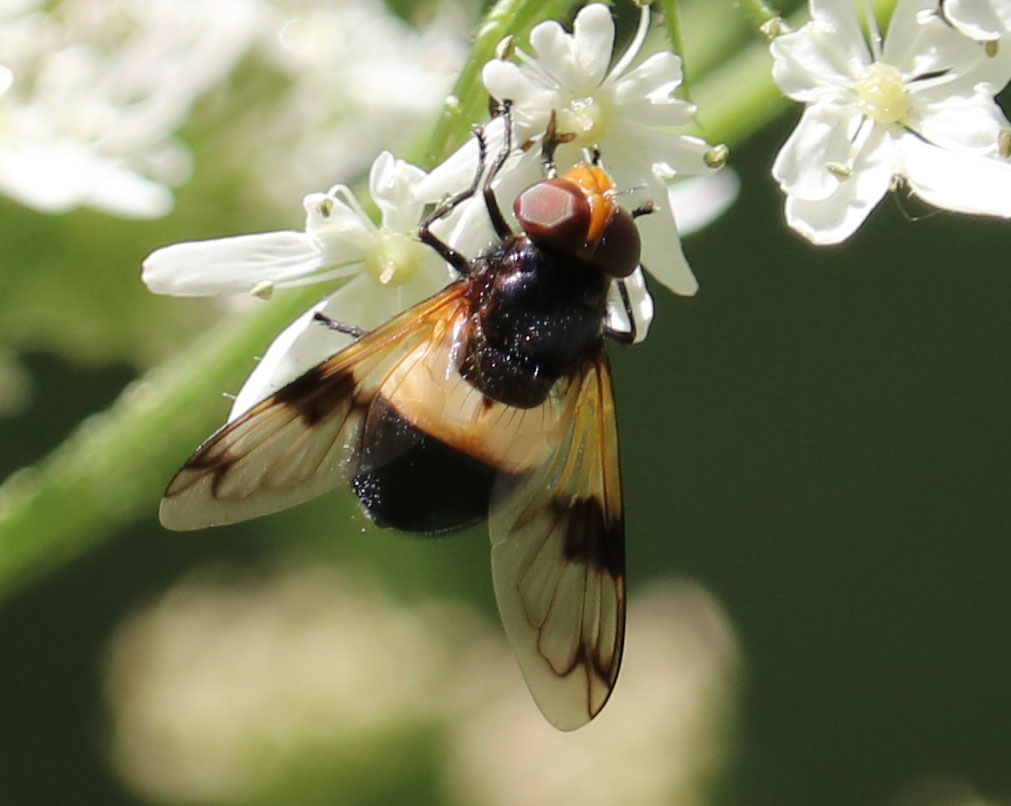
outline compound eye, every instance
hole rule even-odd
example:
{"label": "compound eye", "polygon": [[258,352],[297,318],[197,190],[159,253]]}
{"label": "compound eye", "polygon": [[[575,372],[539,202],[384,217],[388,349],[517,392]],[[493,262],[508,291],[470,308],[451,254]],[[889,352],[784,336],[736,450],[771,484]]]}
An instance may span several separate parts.
{"label": "compound eye", "polygon": [[616,278],[628,277],[638,265],[640,258],[641,244],[639,232],[632,216],[628,211],[616,206],[613,213],[604,230],[592,259],[592,263],[606,274]]}
{"label": "compound eye", "polygon": [[539,181],[519,194],[514,203],[514,212],[524,231],[536,245],[574,255],[585,246],[591,218],[590,206],[583,191],[572,182],[556,178]]}

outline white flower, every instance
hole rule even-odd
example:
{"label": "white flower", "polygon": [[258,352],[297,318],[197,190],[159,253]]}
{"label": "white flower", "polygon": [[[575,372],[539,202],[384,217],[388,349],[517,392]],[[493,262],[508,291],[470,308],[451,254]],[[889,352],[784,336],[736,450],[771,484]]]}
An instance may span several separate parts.
{"label": "white flower", "polygon": [[[555,21],[544,22],[531,30],[530,41],[535,56],[516,50],[520,64],[498,59],[487,63],[483,71],[484,83],[494,98],[512,100],[517,142],[542,135],[554,111],[559,132],[576,135],[572,142],[559,148],[556,157],[561,166],[581,160],[583,147],[598,148],[616,185],[654,203],[655,213],[638,221],[643,241],[642,262],[658,279],[678,294],[694,294],[698,287],[683,252],[663,183],[676,175],[702,175],[714,173],[706,158],[713,146],[700,138],[672,133],[669,128],[689,125],[697,108],[673,96],[682,79],[680,58],[668,51],[658,52],[633,68],[649,27],[649,7],[643,7],[637,34],[627,50],[608,72],[615,32],[611,11],[600,3],[581,8],[570,35]],[[531,161],[536,162],[537,154],[533,148]]]}
{"label": "white flower", "polygon": [[956,29],[976,40],[993,40],[1011,33],[1011,0],[943,0],[942,10],[945,17]]}
{"label": "white flower", "polygon": [[[642,265],[672,291],[692,296],[699,286],[683,254],[668,186],[673,178],[713,175],[720,166],[719,152],[702,139],[674,133],[669,128],[690,124],[696,107],[673,96],[682,79],[680,58],[666,51],[654,54],[633,68],[649,28],[649,8],[643,8],[636,36],[626,51],[608,72],[615,34],[611,12],[601,3],[584,7],[576,17],[571,35],[556,22],[545,22],[531,30],[530,41],[536,57],[516,49],[519,64],[504,60],[492,60],[484,66],[483,79],[493,98],[512,101],[513,144],[540,141],[554,112],[559,133],[574,135],[572,140],[559,146],[554,156],[560,173],[585,158],[585,149],[597,148],[628,209],[650,202],[655,212],[636,220],[642,240]],[[476,198],[456,211],[446,224],[447,240],[464,254],[475,255],[494,241],[481,198]],[[470,181],[476,166],[477,148],[472,139],[432,172],[417,189],[427,197],[451,194]],[[508,214],[512,201],[523,188],[542,178],[537,146],[513,154],[493,184],[501,208]],[[640,268],[625,281],[639,342],[645,338],[654,310]],[[630,322],[616,287],[612,286],[608,307],[608,325],[626,331]],[[495,119],[485,129],[490,159],[497,153],[505,136],[501,118]],[[713,217],[723,209],[717,204]]]}
{"label": "white flower", "polygon": [[176,244],[155,251],[144,261],[142,279],[153,292],[181,296],[244,292],[267,297],[276,289],[343,278],[353,278],[293,323],[274,341],[236,398],[230,419],[345,346],[349,338],[313,321],[314,312],[366,329],[374,328],[402,310],[441,289],[453,276],[439,254],[414,237],[425,205],[414,198],[413,189],[426,174],[384,151],[375,161],[370,172],[370,192],[382,215],[380,226],[375,225],[346,186],[337,185],[327,193],[313,193],[303,199],[307,215],[305,230],[271,232]]}
{"label": "white flower", "polygon": [[772,43],[773,77],[786,95],[807,105],[799,123],[774,162],[773,174],[786,194],[786,218],[789,225],[816,244],[838,243],[851,235],[899,177],[916,195],[936,207],[968,213],[1011,216],[1011,169],[1000,143],[1007,142],[1009,123],[993,98],[1011,76],[1011,49],[1003,48],[991,57],[986,48],[953,30],[936,12],[936,0],[899,0],[883,49],[873,28],[869,47],[861,31],[853,4],[847,0],[811,0],[812,21],[796,32],[781,36]]}
{"label": "white flower", "polygon": [[[682,79],[680,59],[671,52],[658,52],[633,68],[649,27],[649,10],[644,7],[635,40],[608,72],[614,39],[614,24],[609,9],[600,3],[584,7],[575,18],[571,35],[555,21],[541,23],[532,30],[529,38],[536,57],[516,49],[520,64],[492,59],[483,69],[484,83],[494,98],[511,101],[515,144],[542,138],[553,111],[557,117],[558,132],[576,135],[572,141],[560,146],[555,156],[560,172],[583,158],[583,149],[597,147],[619,190],[635,193],[621,198],[633,207],[638,200],[651,200],[657,212],[638,221],[643,243],[642,264],[675,293],[693,295],[698,287],[682,251],[672,212],[667,204],[666,182],[675,176],[712,174],[716,169],[706,161],[714,148],[702,139],[670,132],[670,128],[690,124],[696,107],[672,96]],[[467,183],[477,152],[470,142],[433,173],[425,189],[446,192]],[[511,199],[522,187],[540,178],[539,149],[530,147],[520,159],[507,165],[497,186],[501,199]],[[502,132],[493,124],[489,128],[489,151],[494,154]]]}
{"label": "white flower", "polygon": [[255,136],[242,138],[251,172],[271,198],[281,204],[319,184],[321,177],[355,176],[366,171],[379,150],[399,151],[417,135],[417,122],[427,120],[450,91],[454,77],[466,57],[467,30],[472,21],[450,3],[426,4],[426,12],[435,14],[419,29],[392,12],[384,0],[344,0],[322,3],[309,0],[263,3],[269,22],[263,26],[262,48],[268,64],[281,74],[273,81],[287,85],[280,98],[268,94],[239,112],[243,126]]}

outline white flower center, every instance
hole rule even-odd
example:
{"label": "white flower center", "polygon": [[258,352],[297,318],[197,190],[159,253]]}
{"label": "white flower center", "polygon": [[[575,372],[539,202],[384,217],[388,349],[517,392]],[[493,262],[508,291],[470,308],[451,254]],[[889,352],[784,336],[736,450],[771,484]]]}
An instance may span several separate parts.
{"label": "white flower center", "polygon": [[378,284],[388,287],[395,287],[404,284],[411,278],[426,255],[427,247],[406,233],[380,230],[377,238],[366,254],[364,264],[367,271]]}
{"label": "white flower center", "polygon": [[858,95],[860,105],[864,114],[878,123],[887,124],[898,123],[906,117],[910,109],[910,101],[905,84],[898,69],[891,65],[879,62],[875,62],[867,67],[863,75],[855,84],[854,88]]}
{"label": "white flower center", "polygon": [[606,93],[592,94],[571,95],[566,105],[557,111],[557,127],[559,132],[574,135],[574,144],[581,146],[592,146],[599,143],[612,120],[612,105]]}

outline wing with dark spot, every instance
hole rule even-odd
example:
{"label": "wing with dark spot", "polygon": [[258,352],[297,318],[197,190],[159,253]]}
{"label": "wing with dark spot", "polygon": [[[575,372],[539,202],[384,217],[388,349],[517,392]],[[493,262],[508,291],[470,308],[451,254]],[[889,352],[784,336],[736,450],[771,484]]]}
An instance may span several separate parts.
{"label": "wing with dark spot", "polygon": [[347,481],[360,457],[363,428],[370,406],[389,378],[404,371],[404,362],[416,362],[433,351],[447,355],[459,321],[469,312],[458,282],[437,295],[417,305],[310,370],[213,434],[190,458],[169,484],[161,503],[160,518],[166,528],[181,530],[231,523],[271,513],[307,501]]}
{"label": "wing with dark spot", "polygon": [[561,425],[564,435],[557,447],[538,468],[519,476],[502,476],[494,493],[489,526],[492,545],[492,568],[496,597],[503,622],[532,695],[547,719],[561,730],[576,729],[598,714],[614,687],[621,661],[625,619],[625,561],[623,508],[614,403],[608,360],[603,352],[596,361],[588,363],[561,394]]}

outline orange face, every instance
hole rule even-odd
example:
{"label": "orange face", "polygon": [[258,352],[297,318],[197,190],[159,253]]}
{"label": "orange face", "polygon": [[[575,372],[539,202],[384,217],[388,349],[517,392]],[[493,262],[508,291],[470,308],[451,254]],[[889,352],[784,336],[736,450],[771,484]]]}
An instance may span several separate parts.
{"label": "orange face", "polygon": [[614,186],[608,174],[600,166],[587,163],[579,163],[560,178],[576,184],[583,192],[590,208],[590,221],[585,242],[595,245],[600,241],[606,226],[613,216],[616,206],[614,199]]}

